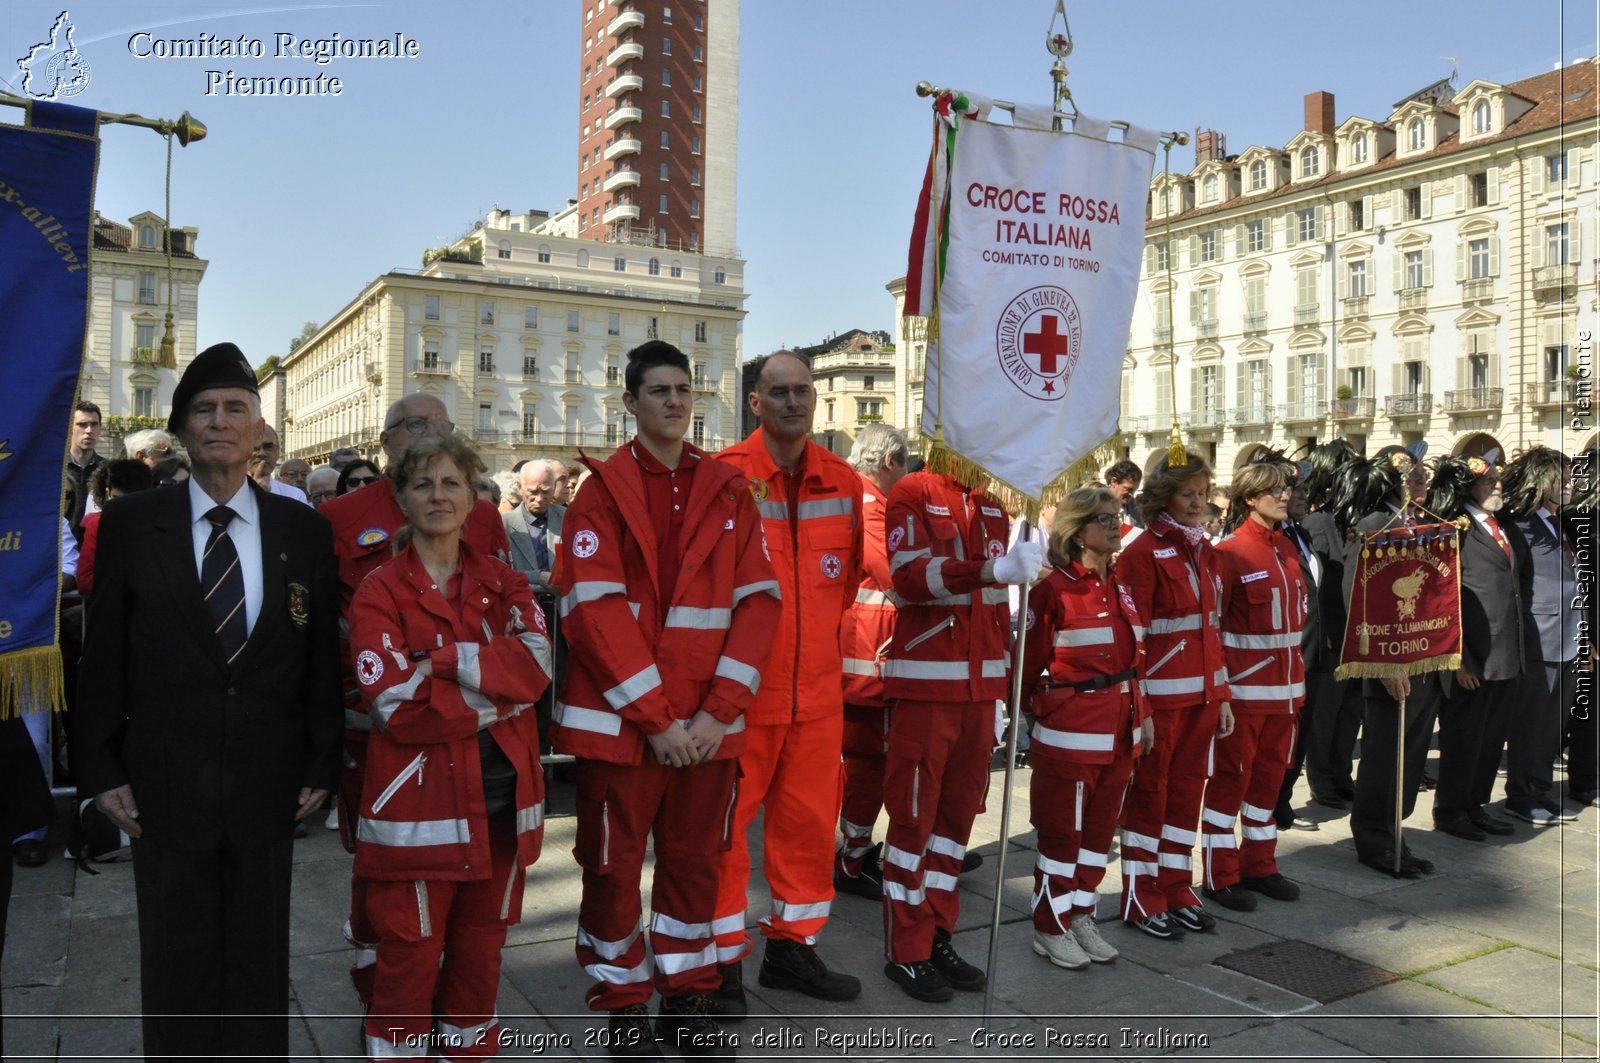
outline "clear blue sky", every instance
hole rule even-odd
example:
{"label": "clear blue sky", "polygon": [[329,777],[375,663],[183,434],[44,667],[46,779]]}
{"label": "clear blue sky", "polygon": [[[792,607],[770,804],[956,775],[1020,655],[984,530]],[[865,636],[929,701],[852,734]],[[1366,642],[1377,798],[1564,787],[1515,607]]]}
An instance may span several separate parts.
{"label": "clear blue sky", "polygon": [[[305,320],[324,321],[382,271],[419,265],[421,251],[464,233],[489,207],[557,209],[574,193],[581,0],[279,5],[103,1],[69,6],[92,82],[72,103],[171,118],[188,109],[211,128],[206,141],[174,153],[173,222],[201,228],[199,251],[212,263],[201,289],[199,343],[234,340],[255,362],[282,351]],[[893,307],[883,285],[904,271],[907,235],[930,132],[927,106],[911,90],[923,78],[1008,100],[1047,101],[1049,58],[1042,47],[1054,0],[878,0],[746,0],[742,14],[739,239],[747,267],[746,354],[812,342],[852,327],[893,329]],[[1190,4],[1080,1],[1068,6],[1075,46],[1069,83],[1083,112],[1161,129],[1219,128],[1236,154],[1255,142],[1280,146],[1302,128],[1302,95],[1319,88],[1336,94],[1338,121],[1355,114],[1382,120],[1395,101],[1456,69],[1460,86],[1476,78],[1511,82],[1599,52],[1594,0],[1534,0],[1516,5],[1474,0],[1444,6],[1387,2]],[[112,219],[162,208],[164,143],[147,130],[110,126],[103,137],[96,206]],[[421,43],[419,59],[338,60],[326,66],[269,56],[276,31],[368,37],[403,32]],[[127,39],[142,29],[161,37],[245,34],[268,41],[266,60],[134,59]],[[206,69],[256,76],[327,73],[343,79],[343,96],[299,99],[206,96]],[[14,59],[45,35],[64,1],[11,0],[0,13],[0,75],[16,85]],[[1173,166],[1189,169],[1192,149],[1179,149]]]}

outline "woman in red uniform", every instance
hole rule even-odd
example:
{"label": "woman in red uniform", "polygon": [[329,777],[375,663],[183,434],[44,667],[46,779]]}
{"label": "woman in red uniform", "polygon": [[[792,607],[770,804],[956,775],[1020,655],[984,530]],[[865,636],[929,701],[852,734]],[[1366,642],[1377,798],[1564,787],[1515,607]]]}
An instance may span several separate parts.
{"label": "woman in red uniform", "polygon": [[1094,917],[1110,845],[1137,753],[1149,751],[1154,729],[1135,679],[1137,648],[1131,620],[1114,589],[1110,574],[1112,556],[1120,546],[1121,518],[1117,497],[1103,487],[1072,491],[1056,510],[1048,540],[1049,575],[1031,591],[1025,622],[1024,697],[1033,692],[1031,811],[1038,838],[1033,905],[1033,951],[1056,965],[1074,970],[1115,959],[1119,952],[1099,935]]}
{"label": "woman in red uniform", "polygon": [[371,1011],[365,1027],[370,1058],[424,1057],[436,1046],[451,1060],[495,1055],[499,1036],[496,1001],[506,927],[519,919],[524,869],[536,860],[541,840],[543,788],[535,714],[530,710],[549,684],[550,651],[541,615],[525,578],[507,565],[462,543],[461,531],[476,502],[471,479],[484,467],[466,442],[437,434],[414,441],[388,469],[411,536],[396,556],[365,578],[353,600],[351,642],[355,671],[373,719],[357,828],[356,872],[371,880],[366,904],[377,935],[377,962]]}
{"label": "woman in red uniform", "polygon": [[[1255,909],[1257,893],[1288,902],[1299,898],[1299,887],[1279,873],[1275,858],[1277,827],[1273,812],[1285,771],[1292,760],[1296,727],[1306,693],[1301,643],[1308,600],[1295,545],[1284,532],[1295,466],[1271,458],[1246,465],[1235,477],[1228,510],[1233,531],[1218,547],[1227,600],[1222,622],[1222,640],[1229,673],[1229,700],[1235,714],[1235,730],[1217,744],[1214,772],[1206,791],[1202,822],[1206,897],[1238,912]],[[1235,833],[1235,819],[1242,816],[1242,843]]]}
{"label": "woman in red uniform", "polygon": [[1115,576],[1123,607],[1133,613],[1134,634],[1140,645],[1140,683],[1154,717],[1154,752],[1137,763],[1123,818],[1121,854],[1124,883],[1121,918],[1153,937],[1168,939],[1211,929],[1216,923],[1194,893],[1192,864],[1203,788],[1210,771],[1213,738],[1230,734],[1234,722],[1226,697],[1226,672],[1220,638],[1221,582],[1214,548],[1207,542],[1203,524],[1210,481],[1210,467],[1196,454],[1174,467],[1165,454],[1152,463],[1137,499],[1148,529],[1121,553]]}

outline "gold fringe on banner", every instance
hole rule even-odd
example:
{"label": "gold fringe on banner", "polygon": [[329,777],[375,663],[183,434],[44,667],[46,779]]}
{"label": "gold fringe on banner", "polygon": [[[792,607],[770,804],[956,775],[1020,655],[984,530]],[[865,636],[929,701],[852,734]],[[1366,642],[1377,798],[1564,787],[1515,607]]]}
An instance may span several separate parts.
{"label": "gold fringe on banner", "polygon": [[1461,655],[1457,653],[1408,663],[1359,662],[1339,665],[1335,671],[1336,679],[1366,678],[1379,679],[1418,675],[1440,671],[1455,671],[1461,667]]}
{"label": "gold fringe on banner", "polygon": [[0,656],[0,719],[10,719],[22,715],[25,707],[32,711],[60,712],[65,708],[64,685],[64,667],[59,647],[53,645],[20,650]]}
{"label": "gold fringe on banner", "polygon": [[1115,437],[1108,438],[1046,485],[1037,499],[1004,480],[993,475],[987,468],[949,447],[943,437],[942,428],[936,428],[935,435],[928,439],[927,467],[932,471],[949,475],[969,486],[980,481],[988,481],[984,491],[1010,513],[1023,515],[1031,522],[1037,524],[1041,505],[1057,503],[1086,479],[1098,478],[1101,470],[1116,460],[1116,453],[1112,446]]}

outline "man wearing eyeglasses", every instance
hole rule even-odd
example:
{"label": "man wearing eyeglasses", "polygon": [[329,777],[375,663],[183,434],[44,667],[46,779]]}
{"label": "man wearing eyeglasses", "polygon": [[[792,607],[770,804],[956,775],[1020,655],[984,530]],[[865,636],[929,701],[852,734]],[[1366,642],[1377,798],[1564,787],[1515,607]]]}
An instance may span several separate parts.
{"label": "man wearing eyeglasses", "polygon": [[[387,478],[324,503],[319,512],[331,522],[339,573],[341,632],[347,632],[354,591],[368,574],[395,554],[393,535],[407,523],[395,499],[393,482]],[[359,808],[370,723],[351,664],[347,638],[342,643],[345,703],[345,770],[341,782],[339,803],[341,838],[348,851],[355,852],[354,811]],[[392,464],[410,443],[430,435],[452,433],[455,428],[442,401],[431,395],[413,394],[396,401],[389,409],[379,439],[387,464]],[[350,973],[362,1003],[370,1003],[376,957],[373,944],[376,938],[365,912],[365,879],[352,875],[351,912],[345,931],[347,940],[360,952]],[[510,546],[496,505],[479,499],[463,531],[463,539],[476,552],[510,562]]]}
{"label": "man wearing eyeglasses", "polygon": [[273,476],[281,454],[278,434],[271,425],[267,423],[263,436],[251,456],[248,466],[249,475],[262,489],[274,494],[291,498],[309,506],[309,501],[303,489]]}

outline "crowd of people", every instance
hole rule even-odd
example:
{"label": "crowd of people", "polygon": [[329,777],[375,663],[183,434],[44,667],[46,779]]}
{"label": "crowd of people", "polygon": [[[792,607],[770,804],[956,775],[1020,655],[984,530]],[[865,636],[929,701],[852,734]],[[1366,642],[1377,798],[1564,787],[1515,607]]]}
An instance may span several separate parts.
{"label": "crowd of people", "polygon": [[[293,836],[321,811],[353,856],[346,935],[369,1058],[493,1055],[501,952],[543,841],[546,761],[571,761],[582,886],[575,949],[614,1056],[733,1055],[724,1027],[747,1016],[743,960],[761,937],[760,985],[838,1003],[860,994],[860,976],[828,966],[818,950],[838,894],[882,905],[885,978],[916,1000],[937,1003],[984,989],[990,974],[955,948],[963,875],[982,863],[966,846],[987,794],[1016,660],[1021,659],[1033,828],[1032,952],[1074,971],[1118,958],[1099,917],[1099,891],[1115,855],[1123,887],[1112,921],[1164,941],[1217,930],[1209,904],[1244,913],[1301,894],[1276,860],[1278,830],[1319,828],[1291,799],[1303,771],[1317,806],[1350,814],[1358,860],[1383,874],[1417,878],[1434,868],[1395,833],[1394,812],[1431,784],[1435,830],[1470,842],[1517,829],[1487,810],[1504,756],[1506,814],[1545,827],[1599,802],[1593,714],[1570,712],[1576,673],[1595,664],[1571,599],[1578,536],[1592,536],[1595,459],[1534,446],[1506,466],[1488,457],[1448,457],[1429,466],[1417,451],[1390,446],[1367,458],[1339,440],[1294,457],[1260,447],[1222,489],[1200,455],[1163,452],[1145,468],[1122,460],[1029,520],[1015,520],[982,480],[912,467],[906,435],[882,422],[863,426],[846,461],[811,440],[816,397],[806,360],[784,351],[760,359],[747,402],[761,427],[715,456],[686,441],[694,400],[688,359],[654,340],[629,353],[622,399],[639,432],[609,457],[529,461],[492,478],[433,395],[407,395],[386,413],[379,464],[341,450],[323,467],[281,458],[248,362],[230,343],[203,351],[182,374],[168,428],[131,434],[115,460],[95,454],[100,412],[87,402],[75,409],[63,515],[88,613],[70,744],[76,786],[131,841],[139,919],[145,1046],[149,1058],[287,1052],[289,885]],[[1345,682],[1335,677],[1364,532],[1461,519],[1462,657],[1454,672]],[[767,909],[748,912],[751,830],[759,817]],[[182,632],[158,659],[140,651],[140,631]],[[40,831],[14,843],[18,863],[43,861]],[[1565,744],[1569,787],[1565,802],[1551,771]],[[1438,775],[1424,781],[1436,724]],[[654,856],[646,922],[643,872]]]}

